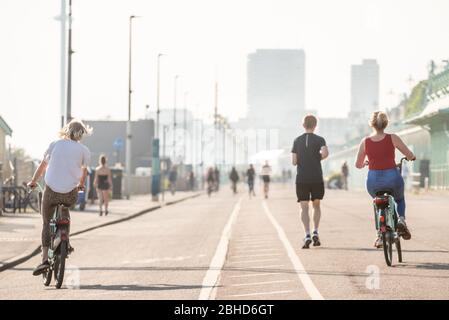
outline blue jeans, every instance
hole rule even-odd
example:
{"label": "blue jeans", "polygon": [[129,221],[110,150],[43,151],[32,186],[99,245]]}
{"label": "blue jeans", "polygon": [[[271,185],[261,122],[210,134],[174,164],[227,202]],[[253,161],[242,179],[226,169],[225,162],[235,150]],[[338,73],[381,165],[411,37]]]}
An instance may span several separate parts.
{"label": "blue jeans", "polygon": [[400,173],[397,169],[389,169],[385,170],[369,170],[366,185],[368,192],[373,198],[376,196],[376,192],[381,191],[384,189],[389,189],[393,190],[393,196],[397,204],[397,209],[399,216],[405,218],[405,209],[406,207],[404,193],[404,181]]}

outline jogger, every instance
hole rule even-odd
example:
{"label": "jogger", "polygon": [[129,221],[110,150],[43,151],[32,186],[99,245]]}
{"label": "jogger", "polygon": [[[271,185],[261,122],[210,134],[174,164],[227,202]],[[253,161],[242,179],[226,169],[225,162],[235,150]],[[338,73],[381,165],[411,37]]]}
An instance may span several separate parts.
{"label": "jogger", "polygon": [[[314,247],[321,245],[318,232],[321,216],[321,211],[320,202],[324,196],[324,188],[323,175],[321,165],[321,160],[325,159],[328,155],[328,150],[324,138],[314,134],[317,124],[316,116],[308,115],[304,118],[303,125],[305,130],[304,134],[295,139],[292,150],[292,164],[297,166],[296,188],[297,198],[301,208],[301,220],[304,226],[305,236],[303,248],[308,249],[313,240]],[[313,213],[313,228],[314,226],[313,236],[311,236],[310,227],[309,202],[312,201]]]}

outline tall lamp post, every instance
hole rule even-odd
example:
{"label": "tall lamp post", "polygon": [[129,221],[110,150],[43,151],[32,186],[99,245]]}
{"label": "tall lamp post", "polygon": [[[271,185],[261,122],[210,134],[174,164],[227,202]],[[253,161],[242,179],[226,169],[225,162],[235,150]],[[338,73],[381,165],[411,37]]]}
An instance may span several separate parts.
{"label": "tall lamp post", "polygon": [[177,83],[179,76],[180,75],[176,75],[174,79],[174,101],[173,120],[173,163],[176,163],[176,134],[177,120],[176,116],[177,110]]}
{"label": "tall lamp post", "polygon": [[67,59],[68,59],[67,82],[67,91],[66,112],[66,121],[67,123],[71,121],[72,117],[71,107],[72,95],[72,56],[73,52],[72,47],[72,0],[69,0],[69,8],[68,23],[69,27],[68,34],[68,55]]}
{"label": "tall lamp post", "polygon": [[152,188],[151,186],[152,200],[155,201],[159,201],[159,195],[161,187],[161,181],[160,158],[160,143],[159,134],[160,102],[160,58],[164,55],[159,52],[157,59],[157,100],[156,123],[155,138],[153,139],[152,148]]}
{"label": "tall lamp post", "polygon": [[133,15],[129,17],[129,65],[128,76],[129,76],[128,83],[128,119],[126,125],[126,161],[125,159],[126,165],[126,183],[127,189],[126,196],[129,200],[130,194],[130,178],[132,169],[131,162],[132,155],[131,148],[132,139],[131,124],[131,107],[132,99],[131,101],[132,95],[132,23],[134,18],[139,18]]}

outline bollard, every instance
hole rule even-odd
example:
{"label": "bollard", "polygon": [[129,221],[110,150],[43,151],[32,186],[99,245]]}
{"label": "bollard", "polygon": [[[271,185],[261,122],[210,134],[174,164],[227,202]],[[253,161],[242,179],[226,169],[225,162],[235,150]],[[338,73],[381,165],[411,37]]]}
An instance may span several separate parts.
{"label": "bollard", "polygon": [[420,190],[421,182],[421,173],[412,173],[412,189],[413,193],[414,193],[418,194]]}

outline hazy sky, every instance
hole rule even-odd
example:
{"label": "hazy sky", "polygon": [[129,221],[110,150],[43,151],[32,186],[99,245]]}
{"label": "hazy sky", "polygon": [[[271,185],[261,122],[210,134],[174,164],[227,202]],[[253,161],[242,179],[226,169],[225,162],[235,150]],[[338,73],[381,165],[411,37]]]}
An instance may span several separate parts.
{"label": "hazy sky", "polygon": [[[350,65],[361,62],[362,58],[376,58],[381,67],[381,105],[387,107],[397,101],[397,95],[410,87],[406,80],[410,75],[416,80],[427,77],[426,67],[431,58],[438,62],[449,57],[449,44],[447,40],[449,1],[443,0],[195,0],[73,0],[73,47],[76,52],[73,57],[73,115],[85,119],[106,118],[127,119],[128,16],[134,14],[143,16],[134,22],[133,118],[143,117],[146,103],[155,109],[156,93],[156,58],[159,51],[168,54],[161,61],[161,106],[173,107],[173,77],[180,73],[178,107],[183,105],[183,91],[189,91],[188,104],[196,114],[205,118],[210,117],[213,106],[213,81],[217,74],[220,83],[219,104],[221,112],[235,120],[246,113],[246,55],[258,48],[303,48],[306,53],[306,106],[317,110],[320,116],[344,116],[349,109],[350,85]],[[59,24],[54,18],[60,11],[60,0],[0,0],[0,113],[14,130],[12,143],[24,147],[35,157],[41,154],[58,129],[60,112],[59,99],[59,66],[60,45]],[[387,93],[391,90],[395,92],[395,97]]]}

